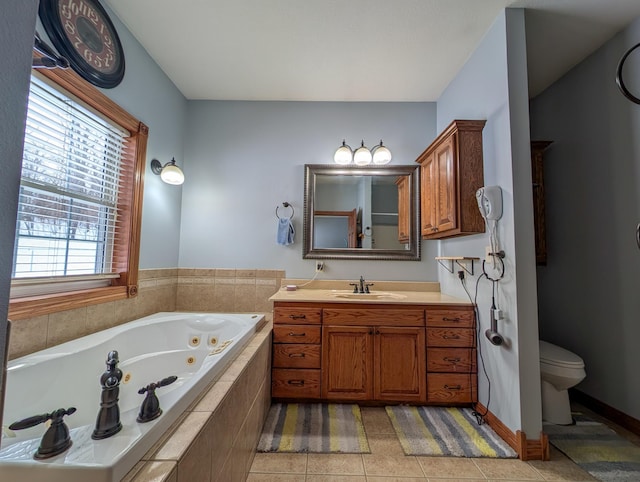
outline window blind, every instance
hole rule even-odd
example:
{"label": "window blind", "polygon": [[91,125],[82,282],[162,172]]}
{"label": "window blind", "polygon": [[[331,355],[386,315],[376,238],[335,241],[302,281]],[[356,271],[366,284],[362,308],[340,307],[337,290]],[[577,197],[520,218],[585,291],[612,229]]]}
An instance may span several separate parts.
{"label": "window blind", "polygon": [[118,198],[126,187],[121,182],[122,157],[129,133],[118,128],[73,99],[32,75],[28,106],[14,256],[13,278],[26,278],[89,275],[104,275],[113,273],[113,247],[118,228]]}

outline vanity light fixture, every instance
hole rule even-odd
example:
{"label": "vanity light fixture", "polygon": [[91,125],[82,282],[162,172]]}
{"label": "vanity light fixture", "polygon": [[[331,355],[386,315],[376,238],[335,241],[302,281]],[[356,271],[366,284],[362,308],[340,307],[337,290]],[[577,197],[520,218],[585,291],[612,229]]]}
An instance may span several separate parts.
{"label": "vanity light fixture", "polygon": [[160,175],[163,182],[173,185],[181,185],[184,181],[184,175],[181,169],[175,164],[175,158],[172,158],[172,160],[168,162],[163,166],[157,159],[153,159],[151,163],[151,169],[154,174]]}
{"label": "vanity light fixture", "polygon": [[351,164],[352,160],[357,165],[362,166],[371,164],[382,165],[387,164],[391,161],[392,157],[390,150],[385,146],[384,146],[382,141],[370,151],[364,144],[363,140],[360,147],[354,151],[346,143],[344,139],[342,144],[336,151],[334,155],[334,160],[336,164],[345,165]]}

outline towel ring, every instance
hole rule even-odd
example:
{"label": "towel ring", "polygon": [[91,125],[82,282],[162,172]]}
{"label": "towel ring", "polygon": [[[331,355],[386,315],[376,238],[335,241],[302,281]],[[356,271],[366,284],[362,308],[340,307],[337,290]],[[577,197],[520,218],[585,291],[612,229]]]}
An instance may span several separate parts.
{"label": "towel ring", "polygon": [[[292,219],[294,215],[294,210],[293,206],[289,203],[287,202],[283,202],[282,205],[285,208],[291,208],[291,216],[288,218]],[[277,205],[275,213],[277,218],[280,219],[280,217],[278,214],[279,205],[278,207]]]}

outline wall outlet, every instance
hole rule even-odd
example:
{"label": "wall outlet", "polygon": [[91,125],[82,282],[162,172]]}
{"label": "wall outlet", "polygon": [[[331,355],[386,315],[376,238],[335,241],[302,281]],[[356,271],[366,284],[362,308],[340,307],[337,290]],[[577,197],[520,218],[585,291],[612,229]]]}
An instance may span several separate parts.
{"label": "wall outlet", "polygon": [[316,261],[316,267],[315,269],[316,273],[321,272],[323,272],[325,267],[325,263],[323,262],[318,261],[317,263]]}
{"label": "wall outlet", "polygon": [[493,261],[493,256],[489,253],[492,253],[491,246],[486,246],[485,249],[485,262],[489,263]]}

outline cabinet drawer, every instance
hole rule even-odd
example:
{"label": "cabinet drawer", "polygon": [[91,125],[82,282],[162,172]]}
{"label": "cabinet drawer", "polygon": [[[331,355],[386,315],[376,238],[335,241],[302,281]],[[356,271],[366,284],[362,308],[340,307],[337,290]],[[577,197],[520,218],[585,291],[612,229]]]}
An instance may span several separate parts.
{"label": "cabinet drawer", "polygon": [[320,385],[321,375],[319,369],[282,369],[274,368],[272,371],[272,397],[277,398],[296,398],[305,399],[320,398]]}
{"label": "cabinet drawer", "polygon": [[456,374],[427,374],[427,401],[431,403],[469,403],[477,401],[477,391],[476,386],[477,382],[477,378],[475,374]]}
{"label": "cabinet drawer", "polygon": [[383,325],[388,326],[424,326],[424,310],[419,309],[411,310],[387,309],[382,308],[338,309],[339,308],[323,309],[323,322],[328,325],[375,326]]}
{"label": "cabinet drawer", "polygon": [[317,325],[286,325],[274,325],[273,330],[273,343],[303,343],[307,344],[312,343],[321,343],[321,326]]}
{"label": "cabinet drawer", "polygon": [[284,307],[276,307],[274,310],[274,323],[305,324],[320,324],[322,319],[322,312],[321,308],[306,308]]}
{"label": "cabinet drawer", "polygon": [[273,367],[278,368],[320,368],[320,361],[321,345],[315,344],[275,344],[273,347]]}
{"label": "cabinet drawer", "polygon": [[458,329],[452,328],[427,328],[427,347],[471,347],[475,346],[475,331],[472,329],[466,329],[462,328]]}
{"label": "cabinet drawer", "polygon": [[476,373],[476,348],[428,348],[427,353],[427,372],[459,372],[466,373],[471,372]]}
{"label": "cabinet drawer", "polygon": [[474,316],[474,311],[470,310],[457,310],[447,309],[437,310],[427,309],[426,314],[427,319],[426,324],[427,327],[450,327],[473,328]]}

